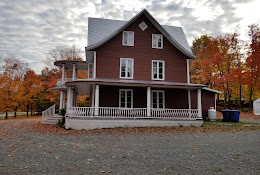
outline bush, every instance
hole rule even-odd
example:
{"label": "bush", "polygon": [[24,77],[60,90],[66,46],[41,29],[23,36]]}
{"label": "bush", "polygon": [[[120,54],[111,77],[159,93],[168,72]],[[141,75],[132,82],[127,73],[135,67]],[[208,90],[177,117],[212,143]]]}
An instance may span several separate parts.
{"label": "bush", "polygon": [[65,116],[63,116],[61,120],[58,121],[58,125],[61,127],[63,127],[65,123]]}
{"label": "bush", "polygon": [[59,110],[59,115],[62,115],[64,118],[66,114],[66,108],[64,108]]}

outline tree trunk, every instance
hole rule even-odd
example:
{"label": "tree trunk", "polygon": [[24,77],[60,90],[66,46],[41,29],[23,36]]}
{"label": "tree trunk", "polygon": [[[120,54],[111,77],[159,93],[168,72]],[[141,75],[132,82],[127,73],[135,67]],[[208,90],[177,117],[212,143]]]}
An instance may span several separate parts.
{"label": "tree trunk", "polygon": [[16,118],[16,115],[18,107],[16,105],[15,108],[14,118]]}
{"label": "tree trunk", "polygon": [[242,111],[242,85],[240,83],[239,96],[240,108]]}
{"label": "tree trunk", "polygon": [[253,87],[251,87],[250,90],[249,99],[250,97],[249,102],[249,111],[252,111],[252,97],[253,91]]}
{"label": "tree trunk", "polygon": [[26,105],[27,111],[27,117],[29,114],[29,104]]}
{"label": "tree trunk", "polygon": [[6,110],[6,114],[5,119],[9,118],[8,117],[8,112]]}
{"label": "tree trunk", "polygon": [[32,103],[31,105],[31,117],[32,115]]}

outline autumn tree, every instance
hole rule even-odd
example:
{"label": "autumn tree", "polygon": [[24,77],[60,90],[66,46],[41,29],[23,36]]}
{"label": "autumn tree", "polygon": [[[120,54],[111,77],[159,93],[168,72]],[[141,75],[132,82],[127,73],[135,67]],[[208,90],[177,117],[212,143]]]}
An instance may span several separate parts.
{"label": "autumn tree", "polygon": [[28,64],[22,62],[17,58],[9,57],[11,58],[5,58],[5,62],[1,69],[0,94],[0,109],[6,112],[6,120],[8,117],[8,112],[12,111],[16,112],[14,117],[16,117],[16,113],[18,108],[21,107],[24,96],[21,94],[23,93],[22,82],[25,74],[28,69]]}
{"label": "autumn tree", "polygon": [[259,86],[260,88],[260,29],[258,24],[251,24],[253,25],[249,25],[248,35],[250,39],[250,43],[249,47],[248,56],[245,63],[246,67],[246,73],[245,71],[246,77],[246,84],[248,88],[249,92],[249,107],[251,110],[252,106],[252,97],[255,91],[260,89]]}

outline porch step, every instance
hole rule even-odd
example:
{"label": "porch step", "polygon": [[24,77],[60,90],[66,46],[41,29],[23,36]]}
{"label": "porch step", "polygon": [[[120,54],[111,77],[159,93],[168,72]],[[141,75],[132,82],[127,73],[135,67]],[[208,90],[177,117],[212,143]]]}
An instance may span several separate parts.
{"label": "porch step", "polygon": [[62,118],[62,116],[60,115],[56,115],[52,116],[49,118],[43,121],[42,123],[49,124],[58,124],[59,120],[63,119]]}

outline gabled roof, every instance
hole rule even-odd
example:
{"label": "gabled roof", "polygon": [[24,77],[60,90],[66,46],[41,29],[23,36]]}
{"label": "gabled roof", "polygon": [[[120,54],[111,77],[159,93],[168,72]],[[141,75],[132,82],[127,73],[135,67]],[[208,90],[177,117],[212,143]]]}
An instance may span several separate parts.
{"label": "gabled roof", "polygon": [[192,52],[188,44],[187,40],[183,31],[181,27],[170,26],[164,25],[160,25],[152,16],[146,9],[144,9],[131,19],[128,21],[113,20],[97,18],[89,18],[88,25],[88,47],[86,47],[86,50],[92,50],[104,44],[115,36],[122,31],[138,18],[142,15],[145,15],[151,22],[169,41],[179,50],[184,54],[190,58],[196,58],[196,57]]}

